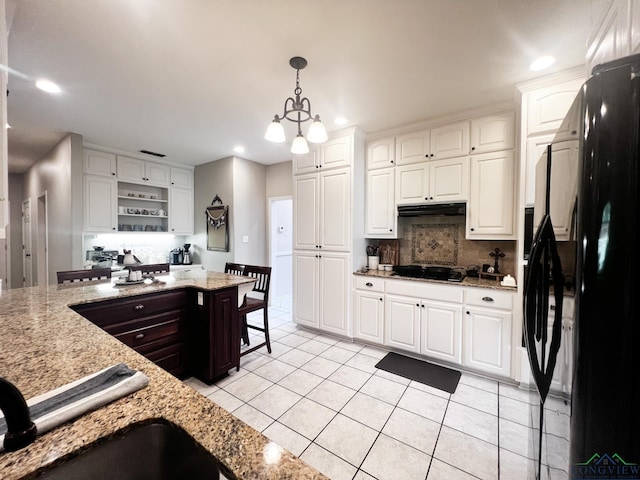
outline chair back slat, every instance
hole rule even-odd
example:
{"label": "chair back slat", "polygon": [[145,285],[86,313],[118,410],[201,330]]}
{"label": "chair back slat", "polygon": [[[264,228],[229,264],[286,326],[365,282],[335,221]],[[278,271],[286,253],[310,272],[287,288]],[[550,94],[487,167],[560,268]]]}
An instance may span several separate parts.
{"label": "chair back slat", "polygon": [[170,271],[170,264],[166,263],[162,263],[160,264],[141,264],[128,266],[129,270],[134,271],[140,271],[144,273],[150,274],[154,274],[167,273]]}
{"label": "chair back slat", "polygon": [[235,263],[227,262],[225,266],[225,273],[241,276],[245,274],[244,273],[245,265]]}
{"label": "chair back slat", "polygon": [[271,267],[264,267],[260,266],[246,265],[244,269],[244,275],[252,277],[256,279],[253,289],[254,292],[258,292],[263,294],[265,303],[268,299],[268,295],[270,283]]}
{"label": "chair back slat", "polygon": [[111,279],[112,272],[110,268],[97,268],[93,269],[83,270],[61,271],[57,272],[57,278],[58,284],[82,282]]}

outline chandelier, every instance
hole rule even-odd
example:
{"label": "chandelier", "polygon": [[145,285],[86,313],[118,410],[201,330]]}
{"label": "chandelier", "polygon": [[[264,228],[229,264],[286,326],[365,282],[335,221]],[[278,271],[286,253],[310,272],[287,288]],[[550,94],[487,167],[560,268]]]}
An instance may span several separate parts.
{"label": "chandelier", "polygon": [[[298,130],[297,135],[292,143],[291,152],[295,154],[305,154],[309,152],[309,148],[307,140],[312,143],[323,143],[328,139],[326,130],[320,119],[319,115],[312,116],[311,107],[309,99],[305,97],[301,98],[302,92],[299,79],[299,71],[307,66],[307,60],[301,57],[294,57],[290,59],[289,63],[296,71],[296,87],[294,91],[294,97],[287,98],[284,104],[284,113],[280,116],[276,114],[273,120],[269,126],[265,135],[265,139],[272,142],[281,143],[286,141],[285,132],[280,120],[285,119],[297,123]],[[306,138],[302,135],[301,123],[312,120]]]}

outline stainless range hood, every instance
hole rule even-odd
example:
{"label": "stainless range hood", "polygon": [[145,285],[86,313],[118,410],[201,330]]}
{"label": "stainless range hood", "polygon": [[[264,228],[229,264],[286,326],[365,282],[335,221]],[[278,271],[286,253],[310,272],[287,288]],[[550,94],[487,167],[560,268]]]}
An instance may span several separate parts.
{"label": "stainless range hood", "polygon": [[412,217],[430,215],[444,215],[448,216],[461,215],[465,215],[466,211],[466,203],[447,203],[443,204],[426,204],[404,205],[397,205],[398,212],[398,216],[403,217]]}

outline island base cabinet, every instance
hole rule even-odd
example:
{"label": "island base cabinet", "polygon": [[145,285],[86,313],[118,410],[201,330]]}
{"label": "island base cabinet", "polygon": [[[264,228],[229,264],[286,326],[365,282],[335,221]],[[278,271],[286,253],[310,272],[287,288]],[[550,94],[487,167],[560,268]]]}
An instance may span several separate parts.
{"label": "island base cabinet", "polygon": [[209,384],[227,375],[229,370],[239,366],[239,355],[240,329],[238,311],[237,286],[227,289],[212,291],[195,291],[191,292],[195,297],[191,303],[193,307],[193,314],[189,321],[190,338],[191,367],[194,375],[205,383]]}
{"label": "island base cabinet", "polygon": [[464,317],[464,352],[463,365],[474,369],[507,377],[510,376],[510,345],[512,316],[511,312],[475,307],[467,307]]}

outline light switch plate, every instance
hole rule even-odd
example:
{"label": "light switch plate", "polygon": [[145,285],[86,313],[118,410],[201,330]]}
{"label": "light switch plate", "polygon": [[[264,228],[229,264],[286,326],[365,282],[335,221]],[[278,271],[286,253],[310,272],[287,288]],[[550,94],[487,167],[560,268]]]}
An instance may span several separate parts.
{"label": "light switch plate", "polygon": [[248,235],[244,235],[242,238],[243,243],[249,243],[249,237]]}

